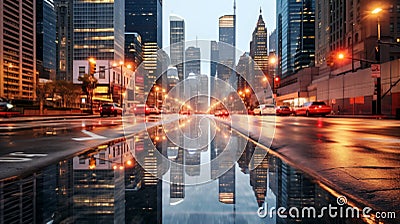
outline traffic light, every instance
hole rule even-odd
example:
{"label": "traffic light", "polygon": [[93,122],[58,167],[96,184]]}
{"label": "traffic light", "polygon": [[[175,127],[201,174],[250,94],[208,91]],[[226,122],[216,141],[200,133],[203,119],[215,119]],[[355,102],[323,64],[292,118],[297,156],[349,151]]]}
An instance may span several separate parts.
{"label": "traffic light", "polygon": [[277,92],[277,88],[279,88],[280,84],[280,76],[279,78],[278,76],[274,78],[274,83],[273,81],[274,85],[274,89],[273,92],[276,93]]}
{"label": "traffic light", "polygon": [[89,61],[89,75],[94,75],[96,72],[96,61],[92,58],[90,58]]}

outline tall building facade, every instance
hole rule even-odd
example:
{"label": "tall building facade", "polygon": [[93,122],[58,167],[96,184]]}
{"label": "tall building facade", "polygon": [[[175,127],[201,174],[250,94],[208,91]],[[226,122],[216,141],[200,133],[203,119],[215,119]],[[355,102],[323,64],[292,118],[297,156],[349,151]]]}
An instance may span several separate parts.
{"label": "tall building facade", "polygon": [[261,16],[262,11],[260,10],[259,18],[255,29],[252,35],[252,40],[250,46],[250,55],[254,62],[254,82],[257,84],[253,86],[255,93],[263,92],[264,86],[259,84],[265,82],[263,77],[267,77],[268,82],[272,84],[272,77],[268,70],[268,41],[267,30],[262,15]]}
{"label": "tall building facade", "polygon": [[56,22],[56,79],[60,80],[73,81],[73,15],[73,0],[55,0]]}
{"label": "tall building facade", "polygon": [[124,60],[126,64],[128,64],[132,65],[132,70],[136,70],[137,67],[142,63],[143,59],[142,43],[142,39],[140,35],[138,33],[132,32],[128,32],[126,33],[125,34],[125,47],[124,51],[125,57],[124,55],[125,60]]}
{"label": "tall building facade", "polygon": [[36,9],[35,0],[8,0],[0,2],[0,96],[12,99],[36,99],[36,18]]}
{"label": "tall building facade", "polygon": [[56,69],[56,14],[54,2],[53,0],[36,0],[36,46],[37,68],[38,73],[40,78],[55,79]]}
{"label": "tall building facade", "polygon": [[293,74],[304,67],[308,67],[314,63],[315,48],[314,44],[315,40],[314,35],[315,28],[314,23],[315,12],[314,1],[310,0],[305,0],[301,1],[291,0],[288,1],[278,0],[277,5],[277,52],[279,65],[278,66],[278,75],[284,77],[289,76]]}
{"label": "tall building facade", "polygon": [[147,96],[153,85],[156,82],[158,65],[157,58],[157,51],[162,48],[162,0],[125,0],[125,32],[137,32],[142,38],[143,54],[144,72],[143,76],[144,82],[144,94]]}
{"label": "tall building facade", "polygon": [[270,33],[268,40],[269,38],[269,52],[276,52],[277,48],[277,34],[276,29],[274,30]]}
{"label": "tall building facade", "polygon": [[235,32],[236,16],[234,15],[224,15],[219,18],[219,42],[218,46],[219,52],[219,63],[217,67],[218,78],[224,81],[229,82],[232,75],[236,76],[236,73],[234,72],[235,56],[236,36]]}
{"label": "tall building facade", "polygon": [[201,74],[201,53],[200,48],[196,47],[188,47],[185,52],[185,79],[188,78],[189,74],[192,73],[196,74],[197,75]]}
{"label": "tall building facade", "polygon": [[[375,61],[379,59],[380,62],[386,62],[400,58],[400,47],[395,47],[400,41],[400,26],[395,24],[400,24],[399,10],[395,9],[396,1],[391,0],[380,4],[375,4],[364,1],[352,1],[333,4],[333,3],[320,0],[316,0],[316,21],[315,26],[316,50],[315,65],[321,67],[326,67],[327,64],[332,66],[335,61],[334,54],[340,51],[345,53],[349,59],[333,66],[334,68],[341,67],[345,64],[352,64],[352,71],[369,66],[369,64],[361,61]],[[378,33],[377,26],[379,18],[381,40],[384,44],[380,45],[380,57],[376,59],[375,48],[377,45]],[[383,10],[378,14],[371,14],[372,10],[380,6]],[[385,43],[393,43],[391,45]]]}
{"label": "tall building facade", "polygon": [[185,72],[184,71],[185,58],[184,57],[185,51],[184,53],[185,47],[185,26],[184,19],[176,15],[171,15],[170,18],[170,57],[172,66],[176,67],[178,71],[178,75],[180,80],[183,80]]}
{"label": "tall building facade", "polygon": [[253,62],[249,54],[250,53],[243,53],[245,54],[241,55],[238,63],[236,67],[236,70],[238,74],[238,82],[237,89],[239,90],[243,90],[250,87],[249,84],[253,84],[254,82],[254,77],[252,76],[253,72]]}
{"label": "tall building facade", "polygon": [[[126,65],[132,65],[131,69],[136,72],[137,67],[142,63],[143,59],[142,43],[141,36],[137,33],[133,32],[131,33],[127,32],[125,35],[125,60],[124,60]],[[144,81],[142,77],[136,74],[131,81],[130,85],[134,85],[132,89],[128,90],[127,95],[128,100],[135,101],[139,100],[141,96],[143,96],[144,91],[143,87],[144,85]]]}
{"label": "tall building facade", "polygon": [[73,60],[87,60],[90,56],[98,60],[112,60],[119,61],[124,59],[124,2],[123,0],[105,1],[95,1],[75,0],[73,4],[73,24],[74,30],[73,43],[74,45]]}
{"label": "tall building facade", "polygon": [[210,63],[210,76],[212,77],[216,77],[217,75],[217,67],[219,59],[218,41],[211,41],[210,44],[210,58],[211,62]]}

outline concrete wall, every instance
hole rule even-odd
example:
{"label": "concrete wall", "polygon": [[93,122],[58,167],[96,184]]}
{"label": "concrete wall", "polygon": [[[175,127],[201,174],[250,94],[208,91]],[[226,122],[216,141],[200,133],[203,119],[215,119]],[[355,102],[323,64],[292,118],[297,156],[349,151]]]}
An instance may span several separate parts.
{"label": "concrete wall", "polygon": [[[342,74],[337,72],[332,72],[331,77],[321,78],[318,80],[314,80],[311,85],[317,91],[313,92],[309,91],[309,97],[312,97],[312,93],[316,94],[316,99],[320,101],[324,101],[330,104],[336,110],[340,109],[340,113],[355,114],[370,114],[374,111],[373,102],[374,87],[375,85],[376,79],[371,77],[371,68],[366,68],[368,69],[359,70],[353,73],[350,72]],[[400,60],[396,60],[381,65],[381,77],[382,95],[389,89],[391,84],[393,84],[400,79]],[[396,108],[400,108],[400,102],[399,98],[400,92],[400,82],[382,99],[382,114],[395,115]]]}

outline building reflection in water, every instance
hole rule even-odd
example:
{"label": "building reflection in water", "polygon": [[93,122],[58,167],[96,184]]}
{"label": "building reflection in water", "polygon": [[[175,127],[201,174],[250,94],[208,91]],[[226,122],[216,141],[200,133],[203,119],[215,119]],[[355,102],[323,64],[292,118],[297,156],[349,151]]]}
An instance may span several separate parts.
{"label": "building reflection in water", "polygon": [[[168,140],[162,128],[156,127],[149,129],[147,133],[141,133],[130,138],[99,146],[71,159],[61,161],[29,175],[0,181],[0,223],[167,223],[297,223],[301,222],[314,223],[361,223],[361,219],[332,219],[326,216],[321,219],[280,218],[275,215],[271,218],[261,219],[257,216],[257,209],[266,203],[270,206],[290,208],[295,207],[300,208],[314,206],[317,210],[329,204],[337,205],[336,198],[321,188],[306,175],[274,156],[265,157],[263,151],[253,143],[233,134],[228,142],[222,133],[231,133],[228,127],[218,126],[219,130],[215,138],[211,139],[210,144],[196,152],[201,156],[194,158],[185,155],[191,152]],[[208,169],[201,168],[185,170],[183,164],[202,164],[215,160],[225,151],[230,149],[233,153],[226,154],[219,162],[210,165]],[[203,176],[202,172],[207,172],[214,181],[193,185],[187,185],[187,179]],[[172,161],[167,165],[162,163],[156,154],[160,154]],[[168,176],[171,183],[163,182],[152,174]],[[245,147],[244,152],[234,147],[243,143]],[[236,154],[240,153],[238,161],[233,161]],[[142,165],[137,161],[145,161]]]}

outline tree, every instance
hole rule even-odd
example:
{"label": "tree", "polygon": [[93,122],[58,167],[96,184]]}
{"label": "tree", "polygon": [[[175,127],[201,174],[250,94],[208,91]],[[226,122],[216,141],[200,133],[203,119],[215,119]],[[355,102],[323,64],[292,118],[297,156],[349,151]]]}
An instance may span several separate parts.
{"label": "tree", "polygon": [[76,99],[80,94],[81,93],[80,90],[76,89],[79,88],[76,86],[71,82],[63,80],[56,80],[55,82],[54,80],[55,89],[56,93],[61,96],[62,101],[61,106],[62,107],[71,107],[71,106]]}
{"label": "tree", "polygon": [[38,85],[36,89],[37,97],[39,101],[39,111],[40,115],[43,115],[44,102],[45,102],[47,97],[51,94],[53,93],[54,87],[53,83],[50,81],[46,82],[42,82],[38,83]]}
{"label": "tree", "polygon": [[90,109],[91,115],[93,112],[93,104],[92,100],[93,96],[93,92],[96,87],[98,80],[93,76],[88,74],[84,74],[84,75],[79,77],[78,80],[78,81],[82,81],[82,90],[87,97],[88,102],[90,102]]}

